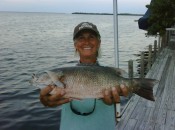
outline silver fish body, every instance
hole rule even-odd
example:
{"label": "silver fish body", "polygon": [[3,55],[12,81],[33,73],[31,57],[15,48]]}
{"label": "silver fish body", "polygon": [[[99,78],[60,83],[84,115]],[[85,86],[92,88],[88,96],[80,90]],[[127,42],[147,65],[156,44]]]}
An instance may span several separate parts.
{"label": "silver fish body", "polygon": [[122,84],[126,84],[130,93],[135,93],[149,100],[154,100],[153,91],[153,87],[156,81],[157,80],[149,79],[129,79],[122,76],[123,72],[121,69],[111,67],[97,66],[78,66],[74,67],[68,67],[51,70],[41,74],[37,77],[37,75],[34,75],[31,81],[32,84],[40,88],[41,88],[45,87],[49,85],[53,85],[64,88],[66,92],[65,98],[69,97],[81,99],[84,98],[103,98],[103,92],[105,89],[109,89],[113,87],[119,87],[121,83]]}

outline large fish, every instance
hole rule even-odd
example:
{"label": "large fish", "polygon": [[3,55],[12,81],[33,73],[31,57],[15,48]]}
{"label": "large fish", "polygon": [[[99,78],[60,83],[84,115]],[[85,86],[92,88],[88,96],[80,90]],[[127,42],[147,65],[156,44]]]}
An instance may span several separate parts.
{"label": "large fish", "polygon": [[[49,85],[52,85],[63,88],[65,89],[66,93],[64,96],[66,98],[70,98],[68,97],[80,99],[87,98],[103,98],[103,91],[110,88],[115,87],[119,87],[120,84],[126,84],[130,93],[134,93],[140,96],[149,100],[154,101],[153,91],[153,87],[157,82],[158,81],[154,79],[138,78],[129,79],[122,76],[123,74],[121,69],[111,67],[97,66],[77,66],[73,67],[68,67],[55,69],[41,73],[38,75],[34,75],[32,76],[32,80],[30,81],[33,85],[42,89],[43,88]],[[55,94],[54,93],[55,88],[51,93],[51,94]],[[121,88],[116,88],[119,89]]]}

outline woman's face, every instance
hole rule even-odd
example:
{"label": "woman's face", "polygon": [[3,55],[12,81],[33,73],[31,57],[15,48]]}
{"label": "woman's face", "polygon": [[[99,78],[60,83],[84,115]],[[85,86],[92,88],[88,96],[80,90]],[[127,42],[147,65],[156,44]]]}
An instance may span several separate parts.
{"label": "woman's face", "polygon": [[74,45],[79,54],[81,58],[92,57],[97,57],[97,55],[100,45],[101,41],[93,32],[88,30],[83,30],[85,31],[80,32],[80,34],[76,37],[74,41]]}

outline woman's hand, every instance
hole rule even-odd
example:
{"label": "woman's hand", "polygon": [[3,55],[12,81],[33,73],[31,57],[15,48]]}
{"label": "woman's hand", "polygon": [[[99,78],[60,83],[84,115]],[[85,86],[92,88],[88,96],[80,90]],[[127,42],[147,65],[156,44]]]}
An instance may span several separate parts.
{"label": "woman's hand", "polygon": [[129,95],[128,94],[128,90],[125,84],[120,84],[122,85],[114,87],[111,89],[106,89],[104,92],[104,98],[103,99],[104,103],[109,104],[107,105],[112,105],[114,103],[119,103],[120,101],[120,95],[125,96]]}
{"label": "woman's hand", "polygon": [[53,86],[47,86],[47,87],[41,90],[40,93],[40,99],[41,103],[45,106],[53,107],[61,105],[66,103],[70,101],[71,100],[67,98],[63,98],[63,97],[65,94],[65,93],[64,89],[58,88],[56,88],[56,90],[52,96],[50,93],[54,88],[55,90],[55,87]]}

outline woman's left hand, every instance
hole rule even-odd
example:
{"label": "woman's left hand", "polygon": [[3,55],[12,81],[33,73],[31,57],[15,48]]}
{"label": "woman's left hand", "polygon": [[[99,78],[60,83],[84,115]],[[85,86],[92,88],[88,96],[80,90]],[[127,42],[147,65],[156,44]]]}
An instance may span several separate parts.
{"label": "woman's left hand", "polygon": [[104,92],[104,96],[103,100],[105,104],[110,105],[114,104],[115,103],[119,103],[120,101],[120,96],[122,95],[123,96],[127,96],[128,94],[128,90],[126,86],[127,85],[122,84],[119,86],[114,87],[111,89],[106,89]]}

